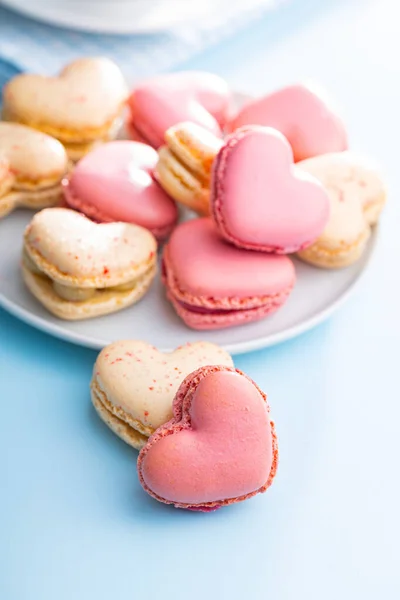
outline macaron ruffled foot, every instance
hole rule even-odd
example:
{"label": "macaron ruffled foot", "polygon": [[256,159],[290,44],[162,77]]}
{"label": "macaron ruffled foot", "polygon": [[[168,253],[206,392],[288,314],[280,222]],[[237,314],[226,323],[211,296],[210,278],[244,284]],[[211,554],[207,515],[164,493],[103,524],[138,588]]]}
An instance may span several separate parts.
{"label": "macaron ruffled foot", "polygon": [[237,248],[225,242],[218,234],[210,218],[194,219],[181,224],[174,230],[168,243],[164,248],[162,274],[168,297],[177,313],[188,326],[194,329],[216,329],[239,325],[264,318],[282,306],[290,294],[295,282],[295,271],[292,261],[286,256],[252,252]]}

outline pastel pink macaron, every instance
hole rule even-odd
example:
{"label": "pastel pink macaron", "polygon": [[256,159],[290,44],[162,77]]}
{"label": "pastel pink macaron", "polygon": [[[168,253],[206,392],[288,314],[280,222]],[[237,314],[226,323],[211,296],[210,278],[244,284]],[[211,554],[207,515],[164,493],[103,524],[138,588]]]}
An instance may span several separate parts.
{"label": "pastel pink macaron", "polygon": [[260,125],[272,127],[283,133],[292,146],[295,162],[311,157],[332,152],[339,152],[347,149],[348,145],[346,129],[343,122],[322,91],[304,85],[299,84],[286,87],[264,97],[249,101],[238,113],[231,122],[228,128],[232,131],[245,125]]}
{"label": "pastel pink macaron", "polygon": [[181,72],[156,77],[137,85],[132,92],[128,102],[130,113],[130,120],[127,126],[133,140],[144,141],[157,148],[163,144],[165,131],[178,123],[186,121],[194,122],[219,136],[227,121],[231,100],[231,95],[227,83],[217,75],[206,72]]}
{"label": "pastel pink macaron", "polygon": [[170,198],[153,178],[152,173],[158,159],[157,151],[147,145],[131,141],[114,141],[100,146],[81,159],[70,176],[63,181],[64,195],[68,206],[83,213],[88,217],[99,222],[123,222],[132,223],[147,228],[159,240],[166,238],[170,233],[177,222],[178,212],[175,202]]}
{"label": "pastel pink macaron", "polygon": [[249,498],[261,492],[265,492],[275,478],[278,462],[278,447],[274,424],[270,417],[266,396],[253,381],[243,373],[233,368],[221,366],[205,366],[187,376],[181,385],[174,399],[172,420],[158,429],[140,452],[137,465],[140,482],[147,493],[159,501],[180,508],[208,512]]}
{"label": "pastel pink macaron", "polygon": [[214,162],[210,196],[211,213],[220,234],[229,242],[241,248],[282,254],[295,252],[308,246],[322,233],[328,221],[330,206],[328,192],[317,179],[301,170],[293,164],[293,154],[287,139],[275,129],[258,126],[248,126],[237,130],[227,137]]}
{"label": "pastel pink macaron", "polygon": [[200,218],[182,223],[174,231],[164,249],[163,258],[163,280],[169,298],[177,313],[188,326],[195,329],[216,329],[239,325],[264,318],[275,311],[284,304],[292,289],[295,281],[295,271],[292,261],[286,256],[273,255],[246,251],[235,247],[225,242],[218,234],[210,218]]}

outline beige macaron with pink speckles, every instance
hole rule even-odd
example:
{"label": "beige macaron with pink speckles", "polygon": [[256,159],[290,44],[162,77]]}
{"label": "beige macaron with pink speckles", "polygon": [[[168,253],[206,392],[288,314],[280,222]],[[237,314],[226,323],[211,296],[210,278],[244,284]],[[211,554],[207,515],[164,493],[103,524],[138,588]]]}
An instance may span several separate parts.
{"label": "beige macaron with pink speckles", "polygon": [[208,215],[210,208],[210,184],[212,165],[215,158],[223,143],[221,139],[201,126],[190,122],[183,122],[169,128],[165,134],[166,144],[159,149],[159,159],[155,169],[155,177],[162,187],[173,199],[201,215]]}
{"label": "beige macaron with pink speckles", "polygon": [[207,342],[198,342],[186,344],[169,353],[163,353],[147,343],[140,341],[126,340],[116,342],[104,348],[100,353],[95,363],[91,385],[91,396],[93,404],[100,418],[109,426],[112,431],[127,443],[137,449],[141,449],[156,429],[171,419],[173,415],[172,405],[174,397],[180,385],[187,375],[201,367],[211,365],[233,366],[233,361],[230,355],[217,345]]}
{"label": "beige macaron with pink speckles", "polygon": [[117,65],[109,59],[101,57],[88,57],[73,61],[62,70],[58,76],[53,77],[31,74],[21,74],[10,80],[3,88],[3,119],[20,123],[40,130],[60,140],[66,148],[69,156],[72,160],[77,160],[92,149],[96,145],[115,137],[121,125],[122,110],[128,95],[128,89],[122,74]]}
{"label": "beige macaron with pink speckles", "polygon": [[327,224],[321,235],[309,246],[297,254],[301,259],[316,266],[324,268],[339,268],[349,266],[358,260],[366,250],[373,226],[377,224],[381,212],[385,204],[387,195],[386,186],[378,168],[373,162],[367,159],[347,151],[346,152],[330,153],[314,157],[298,162],[296,166],[312,175],[321,182],[328,192],[330,203],[330,216]]}
{"label": "beige macaron with pink speckles", "polygon": [[34,209],[40,209],[55,205],[61,200],[62,194],[61,182],[68,170],[68,158],[62,143],[50,136],[28,127],[14,123],[0,122],[0,218],[5,216],[19,206]]}
{"label": "beige macaron with pink speckles", "polygon": [[118,311],[135,303],[147,292],[156,272],[156,256],[157,244],[153,235],[147,230],[137,225],[122,223],[112,223],[100,224],[94,223],[79,213],[63,208],[50,208],[37,213],[25,230],[22,263],[22,273],[25,283],[29,290],[44,307],[61,319],[74,320],[90,318]]}

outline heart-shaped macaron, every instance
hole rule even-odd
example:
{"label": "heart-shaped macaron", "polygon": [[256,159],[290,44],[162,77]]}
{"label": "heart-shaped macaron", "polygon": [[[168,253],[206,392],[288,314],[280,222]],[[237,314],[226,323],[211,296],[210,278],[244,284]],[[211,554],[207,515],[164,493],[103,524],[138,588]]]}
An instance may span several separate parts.
{"label": "heart-shaped macaron", "polygon": [[141,484],[148,493],[159,501],[174,505],[179,508],[208,511],[246,499],[260,492],[264,492],[272,482],[276,472],[278,456],[277,442],[273,423],[270,418],[266,397],[254,382],[241,372],[228,367],[216,366],[206,366],[187,376],[179,389],[175,398],[173,408],[174,415],[171,421],[158,429],[140,453],[138,460],[138,471]]}
{"label": "heart-shaped macaron", "polygon": [[163,144],[165,131],[172,126],[184,121],[190,121],[202,126],[217,135],[221,135],[221,130],[227,119],[231,96],[226,82],[216,75],[205,72],[181,72],[160,76],[144,82],[134,89],[128,102],[131,113],[131,119],[130,128],[133,139],[146,142],[157,148]]}
{"label": "heart-shaped macaron", "polygon": [[348,149],[347,134],[343,122],[332,107],[330,102],[320,90],[304,85],[299,84],[286,87],[266,96],[252,100],[246,103],[229,125],[231,131],[247,125],[260,125],[272,127],[283,133],[292,146],[295,162],[314,156],[331,152],[338,152]]}
{"label": "heart-shaped macaron", "polygon": [[113,312],[135,303],[144,295],[153,280],[156,270],[156,240],[149,231],[139,226],[123,223],[96,224],[77,212],[62,208],[49,208],[36,214],[26,229],[24,237],[24,252],[22,270],[25,282],[32,294],[51,312],[64,319],[83,319]]}
{"label": "heart-shaped macaron", "polygon": [[42,208],[56,204],[62,198],[61,181],[68,169],[68,159],[64,148],[59,141],[34,129],[14,123],[0,122],[0,219],[18,206],[22,206],[35,209]]}
{"label": "heart-shaped macaron", "polygon": [[203,342],[189,343],[170,353],[163,353],[147,343],[139,341],[127,340],[116,342],[104,348],[99,355],[94,366],[91,393],[93,404],[100,417],[116,434],[133,447],[139,449],[146,443],[149,436],[161,425],[171,419],[173,399],[181,383],[187,375],[202,366],[209,365],[218,365],[233,366],[233,361],[228,353],[212,343]]}
{"label": "heart-shaped macaron", "polygon": [[6,120],[15,121],[41,130],[57,138],[67,146],[72,158],[78,158],[90,149],[93,142],[111,138],[115,132],[123,105],[127,97],[127,88],[120,70],[113,62],[105,58],[83,58],[68,64],[57,77],[45,77],[40,75],[26,74],[18,75],[7,83],[3,90],[3,115]]}
{"label": "heart-shaped macaron", "polygon": [[323,232],[313,244],[298,254],[302,259],[317,266],[328,268],[345,267],[355,262],[363,253],[370,235],[372,226],[377,223],[381,211],[386,201],[386,187],[378,168],[371,161],[350,152],[340,152],[315,157],[298,163],[298,167],[315,176],[325,187],[329,195],[331,208],[329,221]]}
{"label": "heart-shaped macaron", "polygon": [[223,143],[222,139],[196,124],[191,122],[183,122],[168,129],[165,133],[166,144],[158,150],[159,159],[153,175],[170,196],[190,209],[202,215],[209,214],[210,181],[213,162]]}
{"label": "heart-shaped macaron", "polygon": [[85,156],[76,166],[69,179],[65,180],[64,190],[68,205],[95,220],[102,222],[119,221],[133,223],[148,228],[158,240],[167,237],[177,220],[178,215],[177,208],[174,202],[151,176],[158,160],[158,153],[148,145],[130,141],[114,141],[100,146]]}
{"label": "heart-shaped macaron", "polygon": [[178,314],[187,325],[195,329],[214,329],[239,325],[264,318],[280,308],[289,296],[295,282],[295,272],[293,264],[288,256],[248,251],[226,243],[217,232],[210,218],[200,218],[181,223],[174,231],[164,249],[163,256],[163,281],[166,286],[167,294]]}
{"label": "heart-shaped macaron", "polygon": [[297,251],[311,244],[322,232],[329,218],[329,196],[319,181],[294,165],[291,147],[285,137],[278,131],[268,127],[250,126],[238,130],[227,137],[224,144],[214,162],[211,196],[211,208],[213,217],[220,233],[223,237],[238,247],[255,250],[280,253],[289,253]]}

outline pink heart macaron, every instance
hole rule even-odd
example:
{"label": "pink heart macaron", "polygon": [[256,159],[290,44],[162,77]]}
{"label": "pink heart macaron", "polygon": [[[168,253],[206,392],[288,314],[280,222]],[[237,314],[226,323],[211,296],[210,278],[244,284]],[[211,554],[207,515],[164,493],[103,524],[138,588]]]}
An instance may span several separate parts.
{"label": "pink heart macaron", "polygon": [[309,246],[322,232],[328,221],[330,204],[328,193],[317,179],[294,166],[291,147],[285,137],[275,129],[258,126],[250,126],[238,130],[227,137],[214,162],[211,190],[211,213],[220,234],[229,242],[241,248],[268,252],[291,253]]}
{"label": "pink heart macaron", "polygon": [[132,223],[147,228],[159,241],[168,236],[175,225],[178,217],[177,206],[152,177],[152,172],[158,161],[157,151],[147,145],[130,141],[115,141],[100,146],[85,156],[77,165],[69,178],[63,181],[65,199],[69,207],[79,211],[97,222],[123,222]]}
{"label": "pink heart macaron", "polygon": [[128,126],[132,138],[140,141],[144,141],[157,148],[164,144],[164,132],[172,126],[184,121],[190,121],[202,126],[217,135],[221,135],[221,130],[227,121],[231,98],[231,94],[226,82],[215,74],[204,72],[180,72],[157,77],[139,84],[132,92],[128,102],[131,116]]}
{"label": "pink heart macaron", "polygon": [[163,280],[166,287],[168,296],[177,313],[188,326],[195,329],[218,329],[246,323],[266,317],[283,305],[292,290],[295,280],[295,272],[293,264],[289,257],[262,253],[251,252],[237,248],[225,242],[217,233],[211,219],[204,218],[188,221],[179,225],[174,231],[164,249],[163,258]]}
{"label": "pink heart macaron", "polygon": [[325,95],[318,90],[301,84],[286,87],[266,96],[249,101],[238,113],[228,126],[231,131],[246,125],[260,125],[272,127],[283,133],[292,146],[295,162],[314,156],[331,152],[339,152],[347,149],[348,145],[346,129],[343,122]]}
{"label": "pink heart macaron", "polygon": [[251,379],[241,372],[232,368],[220,366],[205,366],[187,376],[174,398],[172,420],[158,429],[140,452],[137,465],[140,482],[147,493],[159,501],[180,508],[202,511],[211,511],[224,506],[245,500],[267,489],[275,477],[278,461],[278,447],[274,424],[270,417],[266,396]]}

